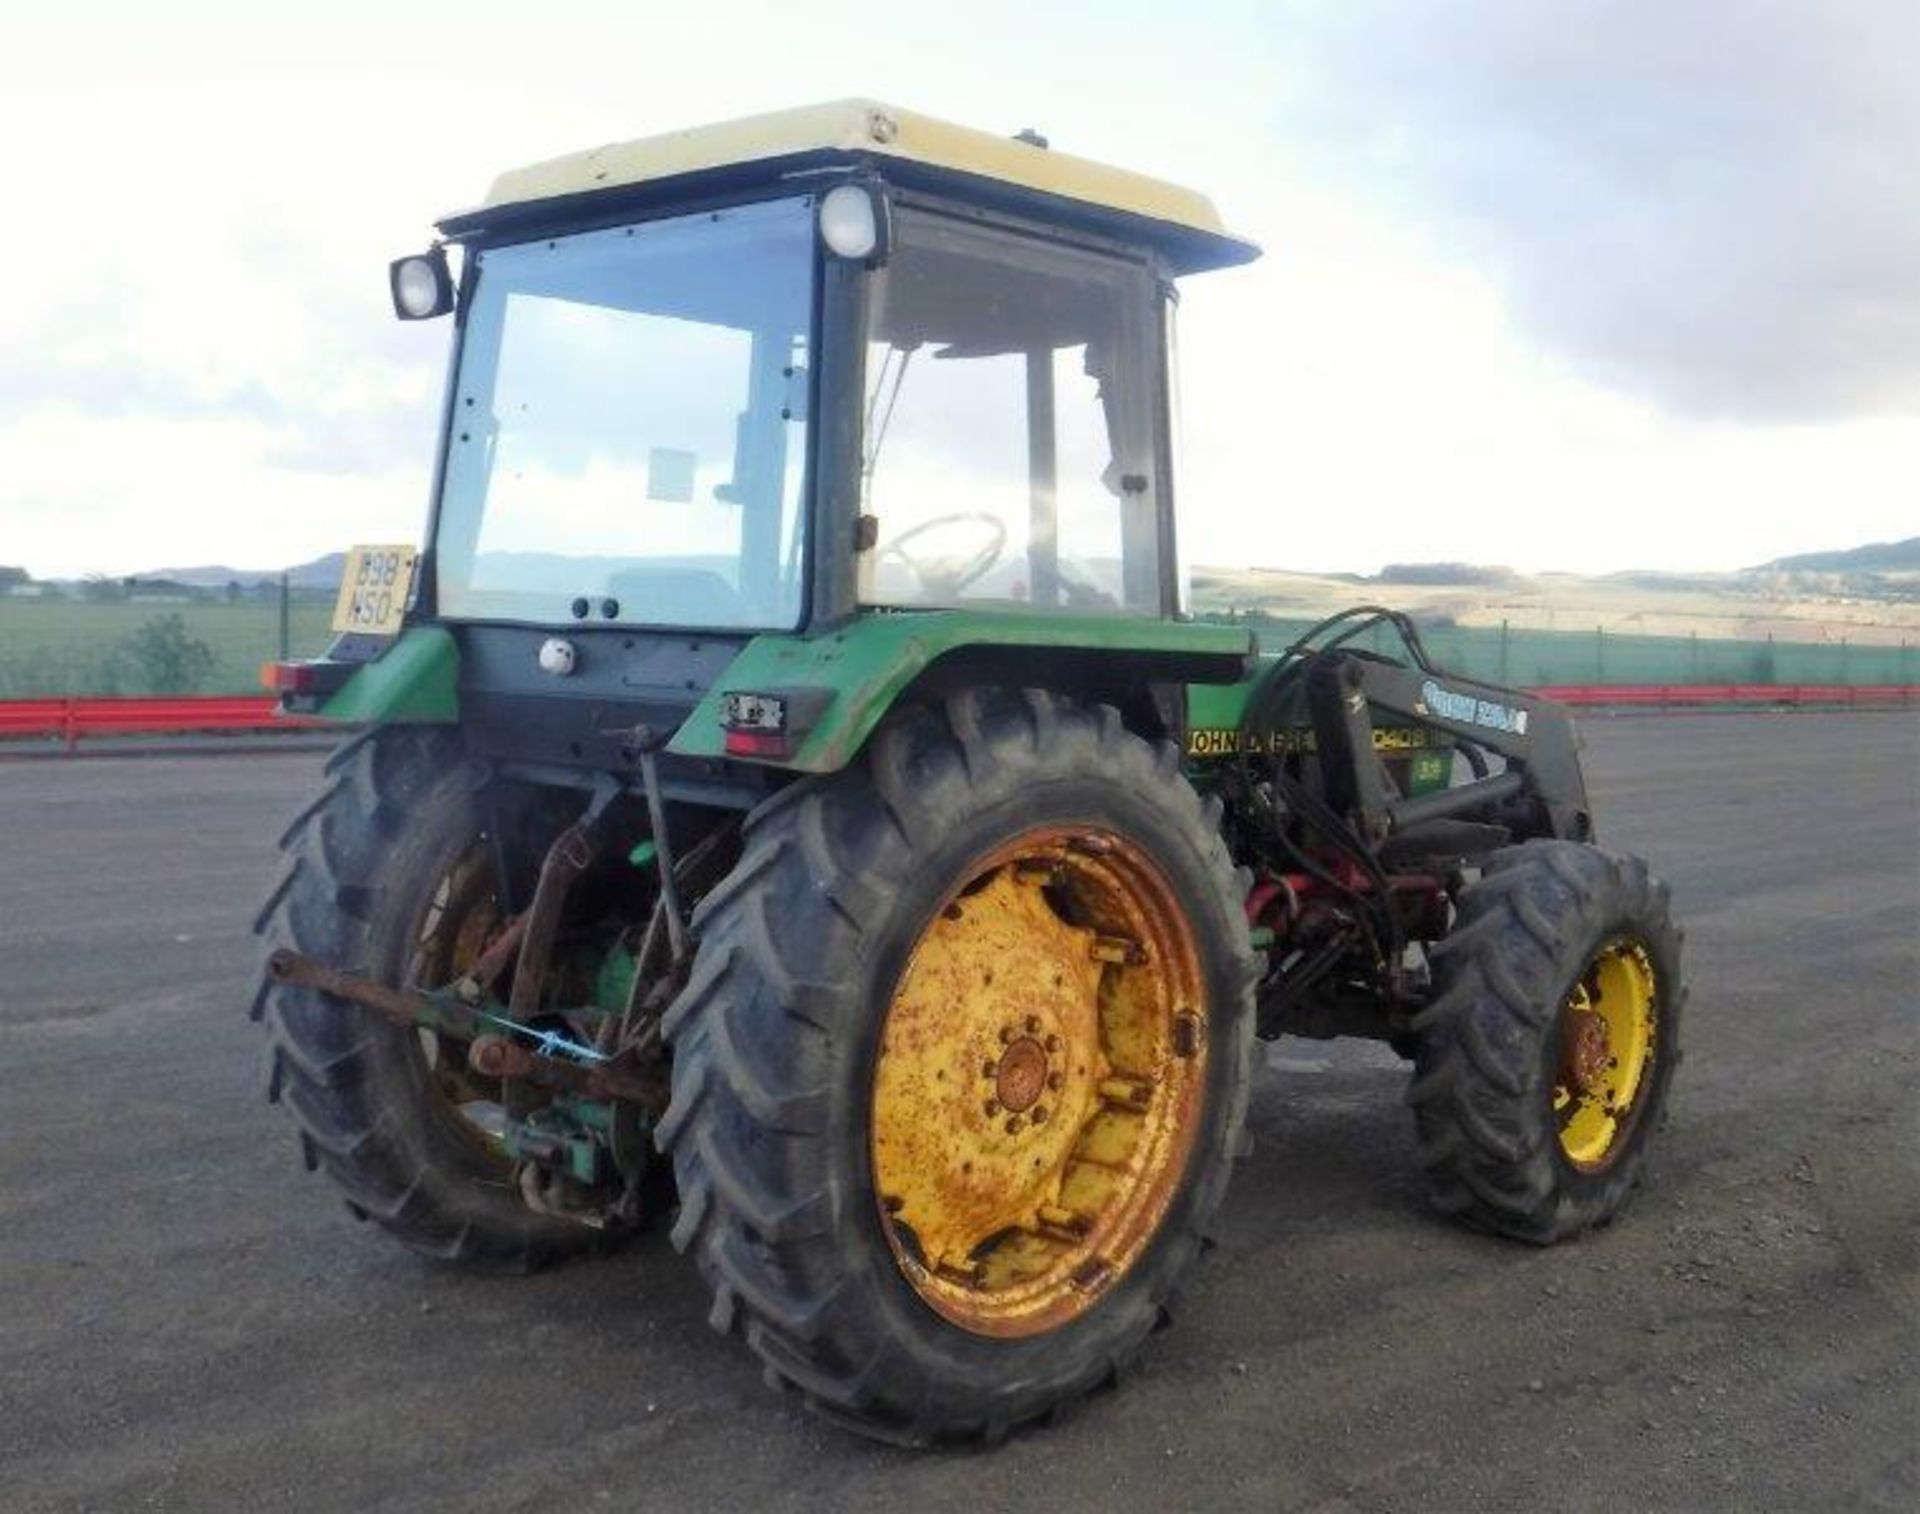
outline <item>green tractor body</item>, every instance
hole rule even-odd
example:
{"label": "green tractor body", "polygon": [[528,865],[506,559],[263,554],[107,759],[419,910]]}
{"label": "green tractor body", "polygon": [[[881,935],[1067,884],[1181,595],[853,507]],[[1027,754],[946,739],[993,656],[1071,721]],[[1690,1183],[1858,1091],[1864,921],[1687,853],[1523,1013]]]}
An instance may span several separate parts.
{"label": "green tractor body", "polygon": [[[454,345],[426,545],[353,552],[328,655],[274,671],[287,707],[352,727],[321,793],[287,833],[288,866],[261,916],[275,1094],[353,1210],[419,1250],[484,1266],[524,1269],[665,1216],[714,1289],[714,1317],[814,1408],[863,1432],[910,1441],[997,1437],[1110,1379],[1156,1324],[1204,1238],[1243,1140],[1256,1037],[1358,1035],[1388,1041],[1415,1063],[1409,1097],[1435,1204],[1477,1226],[1544,1243],[1609,1219],[1634,1183],[1671,1074],[1683,985],[1664,889],[1638,861],[1598,849],[1570,722],[1553,704],[1435,668],[1405,616],[1362,608],[1282,648],[1186,616],[1174,511],[1170,355],[1176,279],[1253,259],[1200,195],[1115,169],[858,100],[596,150],[513,173],[390,276],[402,318],[453,317]],[[1356,650],[1358,632],[1397,632],[1404,657]]]}

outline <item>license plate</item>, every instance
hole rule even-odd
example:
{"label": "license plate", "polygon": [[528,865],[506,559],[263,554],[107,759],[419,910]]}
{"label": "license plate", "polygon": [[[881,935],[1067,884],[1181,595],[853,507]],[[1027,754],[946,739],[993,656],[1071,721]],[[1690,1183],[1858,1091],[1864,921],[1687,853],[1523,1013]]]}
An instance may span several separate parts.
{"label": "license plate", "polygon": [[418,553],[411,545],[390,546],[354,546],[347,555],[332,624],[334,633],[391,636],[398,635],[412,587]]}

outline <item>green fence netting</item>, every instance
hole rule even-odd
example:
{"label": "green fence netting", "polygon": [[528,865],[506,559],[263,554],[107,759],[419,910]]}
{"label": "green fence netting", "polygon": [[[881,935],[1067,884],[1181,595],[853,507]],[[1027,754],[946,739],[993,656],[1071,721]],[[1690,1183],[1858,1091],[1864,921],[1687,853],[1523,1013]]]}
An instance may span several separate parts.
{"label": "green fence netting", "polygon": [[[1810,643],[1621,634],[1599,630],[1541,630],[1504,627],[1421,626],[1421,635],[1435,663],[1464,676],[1516,686],[1614,685],[1795,684],[1912,685],[1920,682],[1920,645],[1852,645],[1846,642]],[[1264,648],[1279,648],[1310,628],[1312,621],[1249,616],[1234,618],[1254,630]],[[1399,645],[1393,630],[1383,627],[1355,638],[1354,646],[1392,654]]]}
{"label": "green fence netting", "polygon": [[0,699],[71,695],[232,694],[260,691],[259,665],[283,655],[310,656],[323,652],[330,639],[332,595],[303,595],[294,592],[283,609],[277,595],[198,601],[124,599],[104,602],[75,597],[0,595]]}
{"label": "green fence netting", "polygon": [[[99,601],[85,597],[0,595],[0,699],[62,695],[227,694],[257,691],[260,664],[280,656],[316,656],[328,645],[332,594],[294,589],[284,599],[271,589],[255,594],[194,600],[130,599]],[[1464,675],[1514,685],[1645,684],[1920,684],[1920,647],[1628,635],[1602,631],[1442,626],[1422,628],[1435,662]],[[1311,622],[1254,615],[1239,617],[1269,648],[1284,645]],[[1359,637],[1357,645],[1390,653],[1397,644],[1390,630]]]}

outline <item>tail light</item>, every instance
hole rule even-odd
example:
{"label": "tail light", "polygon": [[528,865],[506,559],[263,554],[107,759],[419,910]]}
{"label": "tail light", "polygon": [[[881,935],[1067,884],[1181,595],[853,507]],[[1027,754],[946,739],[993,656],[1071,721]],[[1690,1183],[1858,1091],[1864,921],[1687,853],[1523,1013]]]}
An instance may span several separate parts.
{"label": "tail light", "polygon": [[767,693],[728,692],[722,695],[721,723],[724,734],[724,750],[728,755],[764,759],[781,759],[792,755],[792,734],[789,703],[783,695]]}
{"label": "tail light", "polygon": [[323,698],[337,691],[357,669],[357,664],[322,658],[266,662],[260,668],[260,682],[265,689],[288,700]]}
{"label": "tail light", "polygon": [[791,758],[799,752],[835,696],[830,688],[796,686],[762,691],[725,691],[721,696],[720,720],[724,751],[728,756],[775,761]]}

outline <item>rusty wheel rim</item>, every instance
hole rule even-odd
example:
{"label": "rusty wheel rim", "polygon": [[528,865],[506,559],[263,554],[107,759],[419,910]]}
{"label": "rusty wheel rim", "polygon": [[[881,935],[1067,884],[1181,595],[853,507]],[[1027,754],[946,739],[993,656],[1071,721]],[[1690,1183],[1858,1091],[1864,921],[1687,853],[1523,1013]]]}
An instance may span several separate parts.
{"label": "rusty wheel rim", "polygon": [[1102,828],[1053,826],[1025,832],[976,863],[924,926],[889,1002],[875,1059],[870,1147],[882,1226],[895,1262],[920,1299],[951,1323],[986,1337],[1029,1337],[1061,1327],[1093,1306],[1145,1253],[1180,1188],[1203,1106],[1207,1053],[1205,989],[1195,937],[1165,874],[1137,844]]}
{"label": "rusty wheel rim", "polygon": [[1558,1028],[1559,1055],[1552,1095],[1561,1153],[1573,1166],[1594,1172],[1611,1164],[1637,1122],[1656,1050],[1658,979],[1644,944],[1619,937],[1599,949],[1561,1007]]}
{"label": "rusty wheel rim", "polygon": [[[505,923],[492,882],[492,860],[484,841],[477,841],[460,856],[438,882],[422,914],[406,976],[410,986],[424,990],[441,988],[456,981],[472,967]],[[433,1100],[449,1126],[492,1161],[506,1162],[503,1135],[506,1121],[499,1080],[485,1077],[467,1065],[467,1043],[422,1027],[415,1032]]]}

